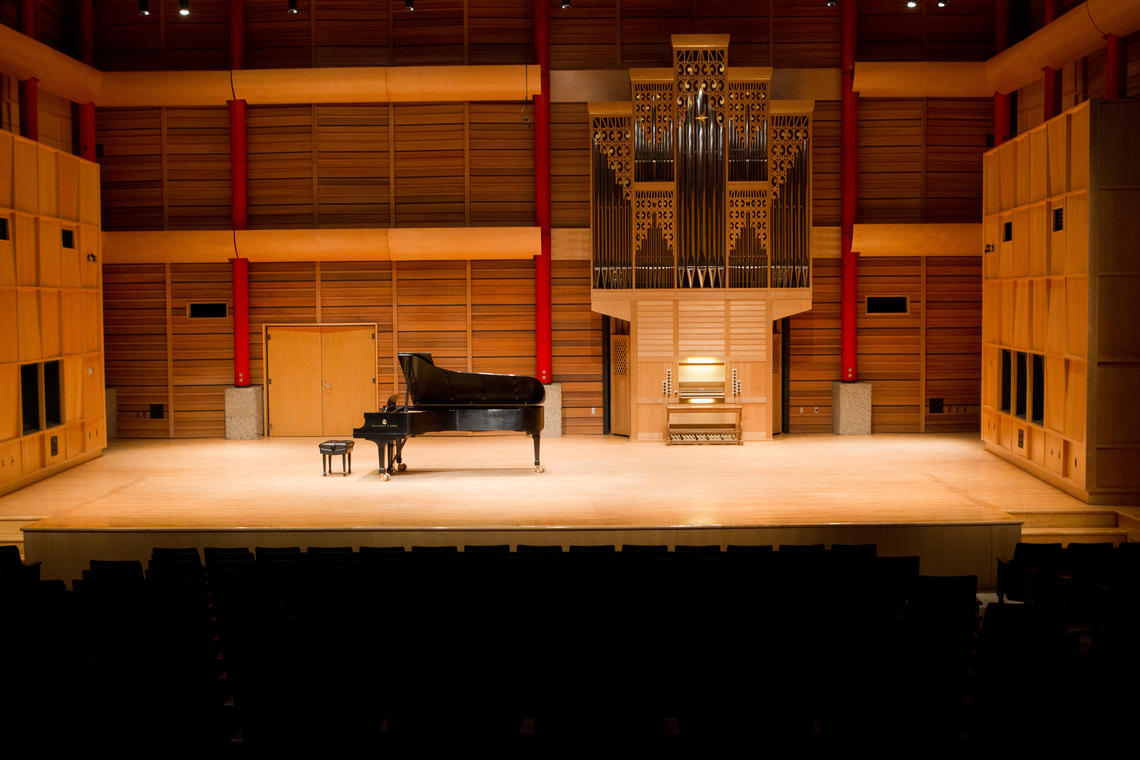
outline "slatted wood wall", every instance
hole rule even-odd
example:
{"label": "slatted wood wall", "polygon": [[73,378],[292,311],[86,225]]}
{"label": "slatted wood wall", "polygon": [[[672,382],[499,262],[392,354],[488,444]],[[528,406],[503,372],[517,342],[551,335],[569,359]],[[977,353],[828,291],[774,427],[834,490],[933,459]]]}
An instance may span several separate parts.
{"label": "slatted wood wall", "polygon": [[[534,224],[533,130],[529,125],[530,114],[522,104],[480,103],[476,104],[250,106],[248,110],[248,223],[251,228],[365,227],[478,225],[505,226]],[[105,227],[110,230],[189,229],[229,228],[229,119],[226,107],[97,109],[97,144],[104,167]],[[555,223],[585,224],[588,193],[585,111],[583,105],[567,129],[559,132],[560,170],[566,172],[565,186],[556,187],[556,201],[569,213],[557,216]]]}
{"label": "slatted wood wall", "polygon": [[[859,257],[857,372],[860,380],[872,382],[872,432],[978,431],[980,408],[980,259],[972,257]],[[838,259],[818,259],[814,261],[813,310],[792,318],[790,330],[790,433],[831,432],[831,383],[839,376],[840,276]],[[867,295],[906,296],[910,305],[908,314],[867,315],[865,305]],[[944,412],[930,414],[928,399],[943,398]]]}
{"label": "slatted wood wall", "polygon": [[[283,323],[377,323],[378,402],[400,389],[395,351],[429,351],[440,365],[455,370],[535,374],[533,262],[526,261],[346,262],[251,263],[250,268],[251,382],[264,383],[262,326]],[[214,437],[224,435],[224,390],[233,384],[232,318],[187,319],[186,304],[195,301],[231,302],[231,272],[227,264],[111,265],[105,267],[105,312],[108,386],[118,388],[118,432],[121,437]],[[554,381],[564,383],[564,428],[567,432],[601,433],[601,316],[589,312],[589,277],[587,261],[555,261],[553,285]],[[163,417],[151,416],[151,405],[160,405]]]}

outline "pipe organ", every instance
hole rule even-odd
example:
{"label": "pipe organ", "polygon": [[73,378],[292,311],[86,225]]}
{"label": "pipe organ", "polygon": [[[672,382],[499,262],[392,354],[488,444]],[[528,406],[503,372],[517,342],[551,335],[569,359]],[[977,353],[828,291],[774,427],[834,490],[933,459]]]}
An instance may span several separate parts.
{"label": "pipe organ", "polygon": [[[672,69],[630,69],[631,99],[626,102],[591,103],[592,309],[628,322],[629,393],[612,393],[615,416],[629,415],[632,439],[677,442],[725,442],[723,419],[734,418],[739,440],[765,440],[773,433],[772,375],[780,358],[771,353],[773,321],[811,308],[811,101],[777,101],[769,98],[770,68],[729,69],[727,35],[674,35]],[[679,395],[672,378],[701,363],[719,366],[734,380],[722,394],[697,399]],[[702,420],[718,433],[702,434]],[[682,440],[673,429],[687,430]]]}

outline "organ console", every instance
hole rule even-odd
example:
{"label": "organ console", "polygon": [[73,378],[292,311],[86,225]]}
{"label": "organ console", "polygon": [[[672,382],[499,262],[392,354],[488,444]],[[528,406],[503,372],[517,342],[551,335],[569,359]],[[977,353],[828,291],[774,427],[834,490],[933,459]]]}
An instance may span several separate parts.
{"label": "organ console", "polygon": [[439,431],[486,431],[509,430],[521,431],[533,437],[535,472],[545,471],[540,462],[540,434],[543,427],[545,389],[536,378],[518,375],[458,372],[436,367],[429,353],[398,353],[406,387],[402,405],[398,394],[391,395],[382,411],[364,413],[364,425],[353,430],[353,437],[374,441],[378,447],[380,477],[387,482],[392,474],[407,470],[401,454],[408,437]]}

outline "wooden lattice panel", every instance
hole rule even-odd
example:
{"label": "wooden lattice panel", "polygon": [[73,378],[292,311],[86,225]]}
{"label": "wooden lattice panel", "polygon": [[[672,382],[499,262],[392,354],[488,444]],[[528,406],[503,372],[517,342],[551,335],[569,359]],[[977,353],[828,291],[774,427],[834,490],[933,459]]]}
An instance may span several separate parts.
{"label": "wooden lattice panel", "polygon": [[630,374],[629,339],[629,335],[613,335],[611,338],[611,354],[610,358],[612,374],[619,376],[627,376]]}
{"label": "wooden lattice panel", "polygon": [[632,84],[634,117],[644,133],[656,142],[664,142],[666,137],[672,129],[674,109],[670,103],[674,84],[667,82],[642,82],[634,81]]}
{"label": "wooden lattice panel", "polygon": [[769,117],[768,149],[769,153],[769,178],[773,194],[777,194],[799,153],[806,151],[810,140],[810,116],[802,114],[776,114]]}
{"label": "wooden lattice panel", "polygon": [[765,122],[768,116],[768,91],[767,82],[761,81],[728,82],[727,89],[728,95],[727,110],[729,121],[737,136],[743,143],[752,144],[758,141]]}
{"label": "wooden lattice panel", "polygon": [[768,237],[768,191],[763,188],[739,189],[730,187],[728,194],[728,247],[730,252],[738,241],[742,231],[747,226],[751,226],[756,232],[762,247],[767,247]]}
{"label": "wooden lattice panel", "polygon": [[607,165],[615,172],[616,180],[628,199],[631,193],[633,166],[632,117],[623,115],[608,115],[592,117],[593,140],[596,149],[607,157]]}
{"label": "wooden lattice panel", "polygon": [[708,110],[718,125],[723,123],[725,104],[727,48],[702,48],[690,49],[674,47],[674,118],[678,123],[693,105],[695,96],[698,92],[705,91],[708,97]]}
{"label": "wooden lattice panel", "polygon": [[666,244],[671,252],[674,248],[675,230],[674,199],[674,190],[670,187],[643,189],[639,187],[634,190],[633,198],[634,214],[634,247],[636,251],[645,240],[651,228],[656,227],[660,230]]}

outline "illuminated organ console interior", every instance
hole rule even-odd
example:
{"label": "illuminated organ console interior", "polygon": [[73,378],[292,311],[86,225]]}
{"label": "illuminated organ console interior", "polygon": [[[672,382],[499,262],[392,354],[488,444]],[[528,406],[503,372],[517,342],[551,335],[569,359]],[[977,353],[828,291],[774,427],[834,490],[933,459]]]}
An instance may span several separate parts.
{"label": "illuminated organ console interior", "polygon": [[673,35],[673,69],[631,69],[632,101],[588,104],[591,120],[592,310],[630,323],[612,335],[612,430],[635,439],[676,443],[730,443],[771,438],[780,388],[772,379],[781,359],[774,345],[773,322],[811,308],[811,101],[775,101],[769,97],[770,68],[729,68],[727,35]]}

